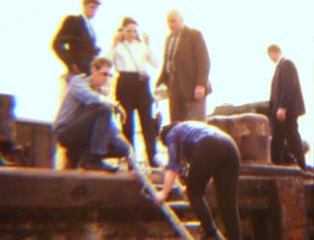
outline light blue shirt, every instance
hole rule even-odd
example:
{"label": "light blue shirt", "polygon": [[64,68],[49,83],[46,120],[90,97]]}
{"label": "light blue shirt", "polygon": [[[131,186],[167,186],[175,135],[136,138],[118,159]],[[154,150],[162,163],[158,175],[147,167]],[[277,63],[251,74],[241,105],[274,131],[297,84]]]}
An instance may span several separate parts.
{"label": "light blue shirt", "polygon": [[[72,77],[70,83],[68,87],[67,92],[60,109],[58,113],[54,125],[55,130],[62,125],[66,125],[77,118],[86,106],[95,103],[100,103],[104,105],[104,107],[112,108],[112,105],[102,100],[103,95],[97,92],[91,87],[90,82],[90,76],[86,76],[85,74],[80,74],[82,75],[77,75]],[[112,118],[110,129],[110,133],[116,133],[120,131],[117,124],[113,117]]]}

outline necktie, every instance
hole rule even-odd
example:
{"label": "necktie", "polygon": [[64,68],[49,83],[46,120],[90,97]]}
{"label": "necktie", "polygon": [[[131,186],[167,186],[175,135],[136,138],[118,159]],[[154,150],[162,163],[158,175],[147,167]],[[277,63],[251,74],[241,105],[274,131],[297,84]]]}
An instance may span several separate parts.
{"label": "necktie", "polygon": [[178,34],[174,34],[174,35],[170,37],[169,42],[167,47],[166,58],[167,63],[166,65],[166,69],[167,73],[169,73],[173,72],[173,60],[177,43]]}

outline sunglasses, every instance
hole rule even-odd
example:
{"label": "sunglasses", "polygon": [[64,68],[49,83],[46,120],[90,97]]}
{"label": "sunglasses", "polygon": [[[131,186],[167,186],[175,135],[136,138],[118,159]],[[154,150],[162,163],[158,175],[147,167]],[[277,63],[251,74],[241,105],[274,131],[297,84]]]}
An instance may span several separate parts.
{"label": "sunglasses", "polygon": [[108,72],[101,72],[99,73],[105,77],[113,77],[113,74],[112,74]]}
{"label": "sunglasses", "polygon": [[137,33],[137,30],[131,30],[129,29],[125,31],[128,33]]}

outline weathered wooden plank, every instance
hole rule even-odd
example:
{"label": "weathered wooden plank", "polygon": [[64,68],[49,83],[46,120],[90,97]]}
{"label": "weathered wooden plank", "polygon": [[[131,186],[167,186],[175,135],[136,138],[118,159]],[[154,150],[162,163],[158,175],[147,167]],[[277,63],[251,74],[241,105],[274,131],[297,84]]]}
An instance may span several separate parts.
{"label": "weathered wooden plank", "polygon": [[78,170],[56,171],[49,169],[19,168],[0,168],[0,207],[24,207],[29,208],[33,207],[42,208],[55,208],[78,207],[105,207],[112,208],[124,206],[127,207],[133,207],[143,203],[143,198],[139,195],[141,187],[136,177],[133,173],[124,172],[113,174],[97,171],[84,171]]}
{"label": "weathered wooden plank", "polygon": [[[68,219],[68,221],[77,221],[89,216],[93,211],[97,214],[106,208],[105,216],[110,219],[116,215],[131,219],[135,213],[143,214],[133,209],[143,209],[150,217],[162,219],[161,215],[156,215],[155,205],[140,194],[142,186],[133,172],[121,171],[115,174],[99,171],[67,170],[59,171],[41,168],[0,168],[0,212],[3,216],[20,217],[21,211],[26,213],[27,219],[32,219],[37,216],[49,216],[56,219]],[[263,233],[264,239],[279,239],[276,234],[305,234],[301,231],[304,221],[298,212],[301,207],[303,214],[314,210],[313,205],[313,182],[301,176],[283,176],[277,168],[270,176],[264,167],[258,176],[250,175],[254,169],[241,176],[239,184],[239,204],[243,223],[248,225],[243,232],[244,236],[250,236],[254,239],[262,239],[255,235]],[[214,212],[217,211],[217,203],[215,199],[215,192],[209,185],[208,194],[209,200]],[[303,220],[301,225],[294,225],[288,218],[296,218]],[[152,174],[157,181],[162,181],[162,174]],[[281,221],[285,222],[283,226],[277,224]],[[74,220],[70,220],[70,216],[76,216]],[[68,212],[69,216],[59,214]],[[294,208],[290,206],[290,202],[294,204]],[[283,180],[277,182],[278,178]]]}
{"label": "weathered wooden plank", "polygon": [[50,122],[37,121],[25,119],[16,119],[16,144],[22,145],[26,144],[30,146],[29,153],[29,157],[26,165],[31,167],[52,168],[53,164],[53,158],[55,151],[56,141],[54,133],[53,135],[52,123]]}

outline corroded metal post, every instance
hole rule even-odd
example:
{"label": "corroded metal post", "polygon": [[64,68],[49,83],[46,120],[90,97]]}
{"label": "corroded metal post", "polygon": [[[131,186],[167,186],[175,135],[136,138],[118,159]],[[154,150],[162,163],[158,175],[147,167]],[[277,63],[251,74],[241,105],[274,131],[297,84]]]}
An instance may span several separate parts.
{"label": "corroded metal post", "polygon": [[228,116],[220,116],[210,117],[207,121],[209,124],[214,125],[220,128],[227,133],[231,135],[237,144],[239,148],[241,155],[241,159],[242,163],[270,164],[270,141],[269,126],[268,119],[264,115],[258,114],[249,113],[247,114],[243,114]]}
{"label": "corroded metal post", "polygon": [[276,229],[278,232],[277,239],[286,240],[295,240],[308,239],[308,224],[307,215],[308,211],[306,201],[305,189],[304,182],[302,177],[279,177],[275,179],[275,188],[277,196],[276,197],[275,207],[278,211],[278,228]]}

